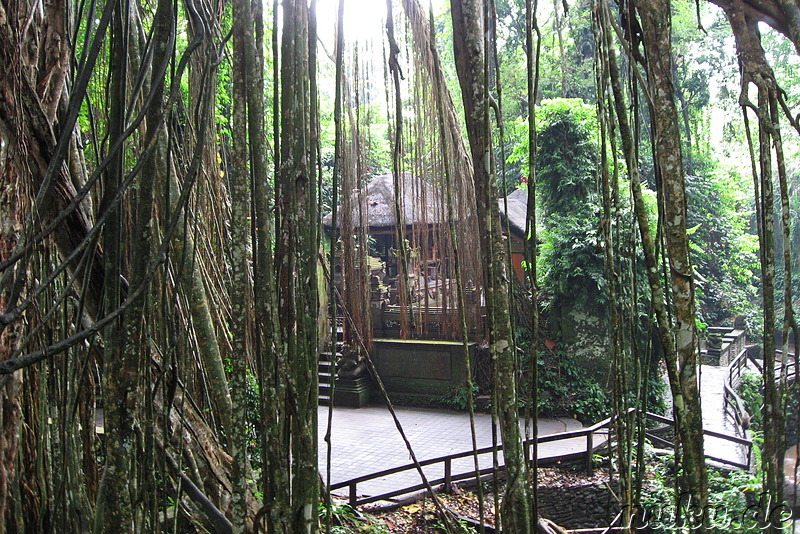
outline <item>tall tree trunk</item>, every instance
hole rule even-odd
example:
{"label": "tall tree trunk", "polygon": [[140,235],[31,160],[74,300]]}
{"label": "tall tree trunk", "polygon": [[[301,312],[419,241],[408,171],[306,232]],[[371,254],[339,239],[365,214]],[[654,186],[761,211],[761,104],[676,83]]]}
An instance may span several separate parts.
{"label": "tall tree trunk", "polygon": [[276,260],[281,337],[287,349],[290,428],[292,435],[292,531],[296,533],[313,533],[318,531],[317,508],[319,497],[319,481],[317,471],[317,363],[318,359],[316,322],[317,312],[317,194],[312,163],[311,125],[315,118],[311,117],[309,67],[309,16],[313,16],[305,0],[285,0],[283,7],[283,30],[281,80],[281,162],[277,175],[278,195],[276,199],[279,221]]}
{"label": "tall tree trunk", "polygon": [[[65,256],[72,250],[89,224],[85,201],[68,213],[59,213],[72,199],[75,188],[63,164],[74,133],[77,113],[58,116],[68,95],[65,89],[70,60],[66,1],[58,0],[40,6],[35,2],[4,0],[0,4],[0,181],[3,185],[0,200],[0,263],[5,264],[0,273],[0,338],[5,358],[13,354],[23,331],[20,319],[30,303],[23,298],[27,288],[31,251],[37,244],[33,237],[58,215],[62,216],[61,223],[50,230],[60,253]],[[14,391],[22,377],[13,374],[4,394],[8,402],[3,417],[3,428],[17,430],[11,421],[16,403]],[[6,457],[12,466],[16,447],[16,433],[3,436]],[[108,21],[105,13],[96,30],[102,41]],[[7,488],[2,486],[8,479],[0,480],[0,508],[4,507]],[[102,280],[101,268],[92,270],[91,281]],[[85,88],[85,83],[75,82],[73,89],[79,95]],[[90,54],[85,67],[91,70],[95,57]],[[55,137],[58,130],[61,142]]]}
{"label": "tall tree trunk", "polygon": [[[775,377],[776,350],[775,335],[776,330],[775,293],[774,203],[772,153],[769,119],[769,105],[770,95],[767,86],[759,86],[758,91],[758,108],[765,113],[759,119],[759,127],[760,199],[762,222],[760,240],[760,247],[764,317],[763,348],[764,410],[764,440],[762,454],[762,469],[765,479],[765,489],[776,504],[782,503],[783,475],[783,459],[784,451],[781,445],[784,440],[783,415],[781,407],[781,399]],[[772,519],[764,516],[763,520],[771,532],[779,532],[783,530],[777,525],[767,525]]]}
{"label": "tall tree trunk", "polygon": [[515,362],[512,342],[509,299],[506,268],[507,251],[501,230],[497,197],[497,180],[492,160],[491,133],[489,110],[487,57],[484,39],[484,8],[482,0],[452,0],[453,40],[456,65],[464,103],[467,130],[473,163],[479,232],[484,258],[489,262],[486,287],[486,299],[491,357],[496,364],[493,384],[498,402],[498,414],[503,443],[507,480],[502,510],[503,531],[513,533],[526,533],[531,531],[530,508],[527,477],[518,424]]}
{"label": "tall tree trunk", "polygon": [[252,19],[255,26],[255,36],[248,33],[245,45],[246,61],[249,67],[247,82],[248,126],[255,225],[254,283],[256,323],[256,364],[258,369],[263,430],[263,485],[264,501],[271,504],[266,527],[268,532],[284,532],[291,528],[290,496],[289,440],[285,426],[287,415],[285,375],[287,367],[286,354],[280,335],[273,249],[273,218],[270,204],[271,192],[269,187],[265,117],[264,59],[262,55],[264,34],[263,21],[263,4],[257,0],[253,5]]}
{"label": "tall tree trunk", "polygon": [[[16,475],[15,470],[17,453],[19,448],[20,406],[19,392],[22,385],[23,372],[19,371],[5,378],[5,382],[0,390],[0,533],[5,533],[6,514],[12,490],[12,484]],[[0,191],[0,261],[7,261],[17,244],[17,237],[21,232],[21,223],[24,219],[22,205],[16,201],[15,197],[24,187],[24,181],[10,171],[12,167],[8,152],[2,151],[0,155]],[[22,334],[22,323],[18,322],[0,331],[0,361],[7,359],[18,349]],[[5,290],[0,295],[0,312],[5,313],[11,303]],[[16,272],[13,277],[26,277],[26,272]],[[3,144],[9,141],[2,136]]]}
{"label": "tall tree trunk", "polygon": [[[175,23],[172,0],[159,0],[153,22],[153,52],[154,62],[149,74],[149,83],[152,100],[146,112],[145,133],[145,145],[152,135],[155,148],[146,155],[143,170],[140,176],[132,241],[132,246],[128,251],[131,264],[130,285],[135,288],[146,283],[149,288],[150,277],[147,271],[152,257],[152,229],[154,192],[156,185],[168,181],[168,146],[165,128],[163,123],[166,68],[172,56],[175,40],[173,29]],[[157,478],[153,465],[154,431],[152,418],[147,416],[152,398],[151,380],[143,377],[138,405],[144,405],[144,417],[141,425],[145,442],[139,444],[146,457],[142,461],[139,484],[132,497],[137,504],[134,513],[135,518],[147,512],[147,502],[151,505],[150,516],[144,515],[145,522],[138,522],[138,529],[153,528],[157,520],[157,506],[153,507],[156,496]],[[135,300],[123,318],[123,356],[131,375],[139,379],[149,368],[148,322],[145,312],[150,297],[147,289],[144,297]],[[138,384],[134,383],[128,386],[135,392]]]}
{"label": "tall tree trunk", "polygon": [[253,21],[250,0],[235,0],[233,4],[233,43],[234,47],[232,87],[233,107],[233,139],[231,153],[231,187],[232,211],[231,238],[232,286],[230,291],[232,303],[231,332],[233,336],[230,381],[233,411],[232,418],[233,430],[230,442],[234,468],[231,476],[233,487],[233,522],[234,532],[245,533],[249,522],[246,495],[250,471],[247,450],[248,439],[247,432],[248,365],[252,360],[251,340],[252,294],[251,265],[251,249],[250,156],[248,145],[248,134],[247,83],[250,71],[256,67],[247,62],[253,56],[247,51],[253,40]]}
{"label": "tall tree trunk", "polygon": [[530,432],[534,440],[531,452],[532,470],[531,485],[532,519],[538,523],[538,507],[539,481],[538,470],[538,425],[539,403],[538,381],[539,371],[538,359],[539,341],[539,293],[537,271],[538,241],[537,232],[536,187],[537,132],[536,119],[536,95],[538,91],[541,44],[541,36],[538,24],[537,3],[531,0],[525,0],[526,23],[525,28],[528,117],[528,200],[526,208],[526,217],[524,251],[531,296],[531,328],[532,348],[529,356],[531,423]]}
{"label": "tall tree trunk", "polygon": [[[100,486],[95,517],[95,532],[121,533],[134,531],[131,479],[134,450],[134,423],[136,400],[135,391],[138,385],[137,361],[128,361],[123,350],[123,332],[122,317],[118,317],[105,328],[103,335],[105,342],[102,383],[106,437],[106,460]],[[123,0],[118,6],[113,16],[110,59],[109,124],[109,139],[115,141],[122,138],[126,120],[128,61],[128,36],[125,23],[129,14],[129,3]],[[121,205],[116,205],[107,221],[103,231],[104,270],[103,312],[108,313],[118,308],[122,302],[122,222]],[[124,170],[124,151],[118,149],[111,157],[111,162],[104,175],[104,196],[101,208],[111,204],[116,193],[121,189]]]}
{"label": "tall tree trunk", "polygon": [[[214,407],[213,414],[218,430],[222,430],[225,443],[233,434],[232,416],[233,412],[229,386],[223,359],[223,346],[218,338],[212,308],[212,295],[222,295],[216,302],[224,301],[227,297],[225,287],[212,287],[212,280],[223,278],[219,273],[214,277],[202,274],[216,268],[220,272],[225,266],[217,263],[210,265],[209,258],[214,261],[213,252],[223,254],[226,249],[225,231],[221,229],[229,220],[220,216],[225,211],[223,206],[229,205],[227,184],[218,179],[220,153],[217,144],[218,127],[214,125],[204,137],[202,168],[209,192],[208,198],[200,210],[211,213],[198,222],[208,224],[200,228],[211,236],[203,236],[208,242],[207,246],[212,252],[201,253],[204,239],[193,236],[185,214],[176,227],[173,249],[177,255],[180,275],[179,283],[187,301],[198,346],[198,354],[202,361],[210,397]],[[200,39],[202,43],[189,62],[189,105],[191,109],[206,110],[213,116],[203,119],[207,125],[215,124],[213,107],[205,106],[205,94],[216,95],[218,88],[218,68],[209,58],[215,45],[205,27],[196,20],[190,18],[189,31],[190,40]],[[163,207],[165,214],[180,210],[177,192],[181,190],[178,178],[174,173],[168,187],[158,191],[156,195],[168,199],[169,205]],[[219,24],[220,12],[209,13],[209,27]],[[217,311],[218,315],[224,315],[224,311]]]}
{"label": "tall tree trunk", "polygon": [[[675,352],[677,356],[678,388],[680,395],[674,399],[674,410],[678,434],[683,452],[683,465],[687,489],[692,499],[692,506],[701,511],[708,503],[708,485],[704,455],[702,422],[697,373],[697,338],[696,334],[693,271],[689,257],[688,238],[686,231],[686,201],[684,175],[677,109],[675,105],[672,77],[671,28],[670,2],[655,0],[640,0],[636,5],[642,21],[643,39],[646,44],[648,89],[651,99],[651,119],[653,130],[655,163],[661,178],[666,244],[670,270],[669,275],[675,323]],[[704,525],[698,525],[702,532]]]}

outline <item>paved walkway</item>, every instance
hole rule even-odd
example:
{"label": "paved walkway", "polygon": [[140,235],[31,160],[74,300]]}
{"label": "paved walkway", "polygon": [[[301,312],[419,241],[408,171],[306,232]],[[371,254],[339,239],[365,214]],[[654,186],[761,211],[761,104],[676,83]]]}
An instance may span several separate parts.
{"label": "paved walkway", "polygon": [[[373,406],[362,408],[336,407],[333,412],[332,437],[332,463],[331,476],[332,484],[411,463],[410,455],[386,406]],[[398,407],[395,411],[419,461],[472,450],[469,414],[441,410]],[[374,495],[420,483],[420,477],[416,471],[408,471],[358,484],[358,496]],[[586,439],[575,438],[566,442],[540,444],[540,457],[543,458],[585,450]],[[539,419],[539,436],[580,429],[582,424],[572,419]],[[486,414],[475,414],[477,448],[492,446],[491,417]],[[320,469],[324,477],[327,455],[327,450],[324,438],[326,431],[328,407],[319,407],[319,447]],[[474,472],[474,461],[471,457],[453,461],[452,474]],[[442,464],[424,468],[428,479],[443,478]],[[480,457],[480,468],[492,467],[491,453]],[[334,493],[347,495],[347,488]]]}
{"label": "paved walkway", "polygon": [[[362,408],[337,407],[333,410],[331,484],[337,483],[411,463],[411,458],[387,408],[382,405]],[[469,417],[465,413],[439,410],[399,407],[395,410],[419,461],[467,451],[472,449]],[[733,423],[724,416],[723,387],[728,367],[704,366],[701,372],[701,392],[704,428],[731,435],[737,435]],[[358,484],[358,497],[374,495],[421,483],[420,478],[415,469]],[[743,447],[722,439],[706,436],[705,451],[718,457],[744,462]],[[539,445],[539,458],[545,458],[585,451],[586,440],[581,437],[555,443],[544,443]],[[580,423],[572,419],[539,419],[539,436],[581,429]],[[491,417],[486,414],[476,414],[476,435],[478,448],[491,446]],[[327,425],[328,407],[319,407],[319,455],[321,473],[326,473],[327,447],[324,439]],[[453,461],[452,474],[474,472],[474,459],[470,457]],[[443,477],[443,465],[439,464],[423,469],[430,480]],[[491,467],[492,458],[490,453],[478,458],[481,469]],[[346,497],[347,488],[334,492]],[[601,441],[596,436],[595,445]]]}
{"label": "paved walkway", "polygon": [[[733,420],[724,414],[724,384],[727,379],[728,367],[722,367],[707,365],[702,365],[700,371],[700,391],[703,422],[703,429],[711,430],[729,435],[741,437]],[[719,458],[730,459],[742,463],[746,462],[745,447],[724,439],[709,436],[705,436],[704,447],[706,453]]]}

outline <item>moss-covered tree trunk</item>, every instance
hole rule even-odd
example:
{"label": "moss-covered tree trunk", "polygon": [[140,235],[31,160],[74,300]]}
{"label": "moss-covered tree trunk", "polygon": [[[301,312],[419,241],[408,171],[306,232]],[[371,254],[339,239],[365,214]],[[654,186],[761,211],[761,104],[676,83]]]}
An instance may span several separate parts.
{"label": "moss-covered tree trunk", "polygon": [[501,512],[504,532],[515,533],[531,532],[531,525],[528,483],[518,423],[515,360],[512,343],[506,250],[500,225],[497,185],[492,156],[489,108],[487,57],[484,39],[484,8],[482,0],[452,0],[453,41],[456,64],[466,116],[466,124],[474,170],[474,179],[481,247],[487,266],[486,301],[491,356],[495,364],[495,372],[493,384],[496,394],[507,476],[507,480]]}
{"label": "moss-covered tree trunk", "polygon": [[[764,308],[763,357],[764,403],[763,411],[764,437],[762,456],[762,471],[764,478],[764,488],[776,504],[782,503],[783,475],[783,461],[784,451],[781,445],[785,440],[785,432],[781,402],[775,374],[776,355],[775,330],[776,325],[775,298],[774,214],[773,209],[774,203],[772,153],[768,119],[768,103],[770,96],[766,87],[758,88],[758,107],[766,113],[759,121],[760,198],[758,200],[762,217],[760,237],[760,251],[763,304]],[[782,532],[779,525],[766,525],[770,518],[764,517],[765,525],[769,527],[770,532]]]}
{"label": "moss-covered tree trunk", "polygon": [[534,439],[531,454],[531,513],[533,521],[538,521],[538,496],[539,492],[538,453],[538,421],[539,405],[538,382],[539,369],[538,360],[539,336],[539,293],[537,271],[538,244],[536,198],[536,175],[537,141],[535,103],[538,89],[541,37],[538,26],[537,13],[538,4],[530,0],[525,0],[525,40],[527,81],[526,86],[529,109],[528,114],[528,200],[526,211],[525,239],[523,247],[530,293],[532,351],[529,356],[530,376],[530,418],[531,422],[530,433]]}
{"label": "moss-covered tree trunk", "polygon": [[[776,287],[773,170],[773,161],[777,163],[779,179],[785,175],[778,106],[778,87],[772,70],[767,61],[761,41],[758,23],[739,1],[723,6],[735,37],[741,72],[741,86],[740,103],[745,114],[755,110],[758,120],[758,169],[754,174],[757,210],[759,214],[759,234],[764,326],[763,334],[764,422],[764,441],[762,453],[762,470],[764,477],[764,489],[769,494],[771,503],[778,505],[783,502],[785,431],[783,397],[777,385],[775,372],[776,354],[775,332],[776,328],[775,293]],[[785,295],[785,320],[784,337],[788,332],[788,327],[792,320],[791,291],[791,262],[784,262],[788,275],[784,282],[788,291]],[[762,527],[773,532],[779,532],[781,527],[765,515]],[[752,84],[757,87],[758,103],[750,102],[748,94]],[[789,240],[784,240],[783,247],[790,247]]]}
{"label": "moss-covered tree trunk", "polygon": [[[0,393],[0,532],[5,532],[6,512],[13,501],[12,492],[12,483],[16,475],[17,454],[19,449],[20,395],[23,373],[20,371],[5,377],[6,382]],[[0,262],[8,260],[16,247],[21,230],[21,222],[25,219],[22,207],[16,200],[16,196],[25,186],[21,177],[12,171],[13,167],[10,154],[3,150],[0,154],[0,220]],[[22,336],[22,323],[18,322],[3,327],[0,331],[0,361],[8,359],[18,349]],[[6,291],[1,291],[0,296],[0,313],[4,313],[15,304]],[[12,267],[8,274],[11,281],[19,277],[24,279],[27,274],[24,270],[18,271]],[[4,135],[3,140],[7,142]]]}
{"label": "moss-covered tree trunk", "polygon": [[[159,0],[153,22],[153,47],[155,60],[148,79],[152,100],[146,112],[145,140],[152,138],[155,147],[145,157],[144,167],[140,177],[134,219],[133,239],[128,254],[132,261],[129,279],[131,287],[137,288],[145,284],[149,287],[150,277],[147,271],[153,254],[152,229],[154,192],[157,184],[165,184],[168,179],[168,151],[166,131],[163,122],[166,66],[172,55],[175,39],[173,31],[175,21],[172,0]],[[126,366],[141,383],[129,384],[129,391],[137,400],[134,406],[144,412],[140,427],[143,440],[138,447],[145,455],[140,463],[138,472],[140,480],[132,495],[135,516],[148,512],[147,504],[153,506],[157,493],[155,489],[157,485],[153,453],[155,449],[153,420],[148,415],[153,392],[145,373],[150,367],[149,336],[151,324],[145,313],[149,302],[149,291],[145,291],[144,296],[135,300],[130,306],[123,319],[124,336],[122,354]],[[134,463],[137,454],[135,449],[129,462]],[[155,522],[155,513],[144,517]],[[138,523],[138,529],[147,528],[145,523]]]}
{"label": "moss-covered tree trunk", "polygon": [[263,466],[262,471],[262,489],[265,503],[270,503],[270,512],[265,516],[267,532],[286,532],[291,528],[290,495],[290,468],[289,438],[285,424],[287,413],[285,376],[287,372],[286,350],[279,335],[277,294],[273,250],[273,214],[271,208],[271,191],[268,173],[265,113],[264,58],[261,52],[264,48],[263,8],[261,2],[254,2],[251,16],[255,32],[246,34],[245,59],[248,66],[247,93],[249,146],[251,154],[251,168],[254,223],[254,255],[255,337],[255,358],[259,381],[261,420],[263,426],[262,447]]}
{"label": "moss-covered tree trunk", "polygon": [[[210,297],[217,293],[226,296],[224,287],[211,287],[209,277],[202,274],[210,269],[208,264],[203,264],[205,257],[198,253],[199,241],[190,230],[187,219],[184,215],[174,230],[173,249],[177,254],[180,276],[178,281],[188,303],[188,310],[191,315],[194,334],[198,345],[198,356],[201,358],[211,401],[214,407],[214,420],[218,431],[223,430],[224,443],[232,434],[232,404],[227,376],[224,367],[222,345],[217,336]],[[201,25],[191,20],[188,28],[190,40],[201,37],[203,41],[189,63],[189,105],[191,109],[206,110],[211,115],[205,119],[207,125],[214,124],[214,108],[205,106],[206,94],[216,94],[218,87],[218,68],[208,61],[212,41]],[[213,198],[207,199],[207,203],[221,211],[221,206],[228,203],[227,184],[218,179],[213,171],[219,167],[218,161],[217,130],[216,126],[209,126],[203,141],[202,167],[206,172]],[[157,190],[156,197],[170,201],[163,211],[169,213],[180,210],[177,191],[182,189],[177,176],[173,174],[169,189]],[[227,244],[214,232],[207,230],[214,235],[208,247],[222,254]],[[226,221],[210,222],[213,217],[206,217],[204,228],[214,228],[214,224],[224,225]],[[209,14],[216,23],[221,15],[216,11]],[[220,270],[225,266],[217,265]]]}
{"label": "moss-covered tree trunk", "polygon": [[[24,246],[33,229],[24,225],[34,207],[28,199],[38,192],[44,179],[55,143],[53,128],[64,91],[69,62],[65,3],[57,0],[39,5],[35,2],[4,0],[0,3],[0,263],[6,263]],[[38,398],[29,395],[26,399],[35,401],[22,407],[25,390],[36,391],[34,384],[24,384],[27,377],[33,376],[37,369],[26,374],[21,371],[3,377],[0,389],[0,532],[6,532],[6,524],[19,529],[25,528],[19,519],[37,517],[39,510],[25,509],[25,503],[31,502],[27,495],[20,496],[20,487],[34,487],[35,482],[24,476],[35,471],[27,463],[36,461],[33,454],[20,456],[20,436],[32,435],[38,425],[36,421],[24,420],[23,407],[29,414],[39,409]],[[28,284],[35,281],[30,272],[30,254],[25,254],[16,261],[12,261],[0,271],[0,361],[9,359],[21,345],[26,330],[17,307],[28,295]],[[59,209],[61,203],[52,201],[52,195],[47,195],[48,202],[41,214],[45,220]],[[53,180],[60,181],[68,177],[58,172]]]}
{"label": "moss-covered tree trunk", "polygon": [[276,203],[278,211],[276,266],[278,277],[278,301],[281,335],[288,359],[288,412],[292,437],[291,513],[293,522],[292,531],[296,533],[313,533],[318,531],[317,508],[319,497],[319,480],[317,472],[317,403],[318,395],[317,372],[317,276],[316,272],[318,219],[316,183],[312,166],[311,118],[309,67],[309,9],[306,0],[286,0],[283,4],[283,30],[281,76],[281,163],[277,175]]}
{"label": "moss-covered tree trunk", "polygon": [[[643,30],[643,39],[646,44],[648,89],[651,99],[651,121],[653,130],[655,163],[661,179],[666,245],[669,262],[669,280],[673,305],[675,352],[664,354],[668,359],[677,356],[677,387],[673,386],[674,413],[678,435],[683,454],[683,465],[686,487],[692,499],[692,506],[699,510],[705,509],[708,499],[708,484],[704,457],[702,423],[697,371],[697,343],[692,265],[689,258],[689,245],[686,230],[686,200],[678,115],[674,100],[674,91],[672,79],[671,26],[670,3],[659,0],[642,0],[637,3]],[[704,530],[704,525],[697,525],[700,530]]]}
{"label": "moss-covered tree trunk", "polygon": [[246,532],[249,521],[246,498],[249,474],[249,461],[247,451],[248,435],[248,415],[247,411],[248,389],[248,367],[253,355],[251,349],[252,286],[251,271],[251,238],[250,152],[248,147],[247,82],[252,66],[248,64],[248,44],[252,41],[253,23],[250,1],[246,0],[235,0],[233,4],[233,43],[234,47],[232,84],[233,108],[233,137],[231,151],[231,169],[230,186],[232,210],[232,218],[230,234],[231,288],[231,322],[232,348],[230,376],[231,399],[233,407],[230,446],[234,462],[231,479],[233,486],[233,516],[232,521],[234,532]]}

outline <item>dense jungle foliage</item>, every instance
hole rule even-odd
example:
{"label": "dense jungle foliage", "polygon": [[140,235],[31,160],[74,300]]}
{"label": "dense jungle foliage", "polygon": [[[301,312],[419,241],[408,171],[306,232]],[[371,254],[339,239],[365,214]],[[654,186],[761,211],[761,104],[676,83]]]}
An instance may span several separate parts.
{"label": "dense jungle foliage", "polygon": [[[503,533],[528,534],[539,527],[537,459],[523,442],[518,416],[558,415],[590,423],[609,416],[610,455],[624,514],[648,499],[642,482],[651,476],[650,498],[677,503],[669,512],[685,517],[676,497],[687,494],[698,505],[743,507],[755,482],[747,475],[726,478],[706,467],[697,357],[710,327],[747,323],[748,342],[762,344],[762,384],[746,377],[743,395],[753,410],[759,482],[770,499],[783,503],[783,454],[797,439],[797,385],[776,375],[790,332],[799,337],[794,310],[800,303],[800,0],[624,1],[420,0],[230,0],[0,0],[0,532],[256,532],[314,534],[332,526],[331,471],[319,458],[331,451],[332,411],[320,409],[321,398],[334,404],[337,379],[368,382],[379,402],[392,406],[371,356],[374,326],[402,338],[447,337],[467,377],[444,400],[472,413],[477,405],[492,412],[495,438],[503,442],[503,504],[496,509]],[[676,444],[675,457],[646,474],[645,410],[671,411]],[[531,193],[515,228],[500,204],[520,187]],[[363,213],[378,204],[387,223],[377,238]],[[383,175],[384,204],[364,193]],[[319,384],[325,370],[331,382],[327,399]],[[419,368],[447,376],[437,361]],[[349,468],[358,468],[358,451],[348,451]],[[377,325],[372,312],[396,314]],[[482,367],[471,369],[471,350]]]}

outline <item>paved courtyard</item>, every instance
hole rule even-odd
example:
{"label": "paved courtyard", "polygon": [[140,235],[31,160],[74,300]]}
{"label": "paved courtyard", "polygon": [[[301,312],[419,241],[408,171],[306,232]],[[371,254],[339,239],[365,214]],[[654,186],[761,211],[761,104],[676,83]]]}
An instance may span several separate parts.
{"label": "paved courtyard", "polygon": [[[371,406],[363,408],[334,407],[332,425],[331,484],[412,463],[409,453],[386,406]],[[442,410],[396,407],[395,411],[419,461],[469,451],[472,447],[469,417],[466,413]],[[701,377],[704,428],[732,435],[736,435],[732,425],[723,415],[722,385],[728,368],[716,368],[703,365]],[[421,479],[415,469],[357,484],[357,492],[360,497],[373,495],[421,483]],[[566,454],[585,451],[586,441],[583,437],[539,445],[539,458],[549,458]],[[716,456],[743,462],[742,447],[722,439],[707,436],[705,448]],[[573,418],[539,419],[539,435],[543,436],[580,429],[582,425]],[[319,407],[318,416],[320,472],[325,476],[327,460],[327,446],[325,439],[328,417],[328,407]],[[476,413],[475,420],[477,445],[478,449],[491,446],[492,442],[491,415]],[[470,457],[453,461],[452,474],[474,472],[474,458]],[[429,480],[444,477],[443,466],[441,464],[423,468]],[[486,454],[479,457],[480,469],[492,467],[492,454]],[[347,487],[333,492],[343,496],[348,494]],[[524,430],[524,423],[521,419],[520,425]]]}
{"label": "paved courtyard", "polygon": [[[372,406],[363,408],[334,407],[332,428],[331,481],[335,483],[411,463],[410,455],[386,406]],[[472,450],[469,417],[467,413],[428,409],[397,407],[395,411],[419,461]],[[371,495],[420,483],[420,478],[415,470],[358,484],[358,495]],[[580,429],[579,421],[568,419],[539,419],[539,436]],[[585,450],[585,439],[578,438],[565,443],[540,445],[540,458]],[[477,448],[492,446],[491,416],[487,414],[475,414]],[[320,470],[325,477],[327,448],[324,438],[327,425],[328,407],[319,407],[319,446]],[[453,462],[453,474],[474,471],[474,459],[470,457]],[[442,465],[425,468],[426,476],[430,479],[443,477]],[[491,467],[491,453],[480,457],[480,468]],[[347,488],[334,493],[347,496]]]}

